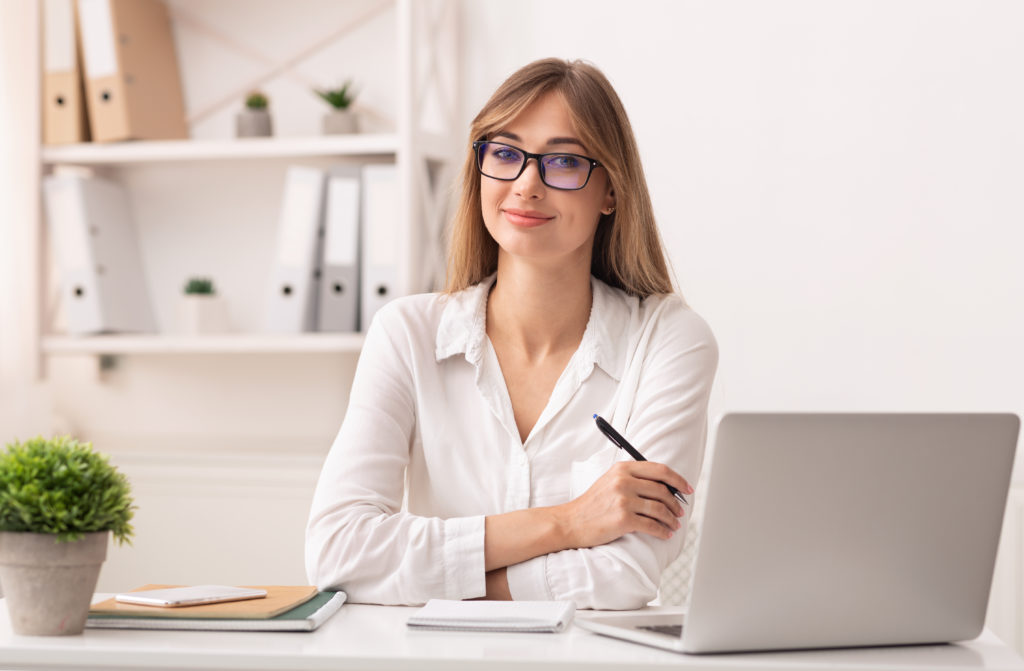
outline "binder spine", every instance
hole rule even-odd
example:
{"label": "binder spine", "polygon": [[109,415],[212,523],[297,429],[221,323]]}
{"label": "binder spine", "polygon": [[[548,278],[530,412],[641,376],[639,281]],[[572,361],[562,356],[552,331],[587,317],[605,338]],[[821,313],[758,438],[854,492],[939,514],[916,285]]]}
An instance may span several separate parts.
{"label": "binder spine", "polygon": [[368,329],[374,315],[382,306],[397,296],[398,289],[400,217],[397,168],[393,165],[368,165],[363,168],[363,230],[362,285],[361,326],[364,331]]}
{"label": "binder spine", "polygon": [[328,181],[325,215],[323,257],[318,316],[319,320],[318,330],[326,332],[355,332],[359,330],[359,233],[360,183],[358,177],[332,176]]}
{"label": "binder spine", "polygon": [[319,267],[323,237],[323,212],[325,188],[323,171],[312,168],[292,165],[288,171],[279,221],[279,231],[275,264],[273,270],[266,324],[266,331],[281,333],[298,333],[316,330],[318,299],[321,272]]}

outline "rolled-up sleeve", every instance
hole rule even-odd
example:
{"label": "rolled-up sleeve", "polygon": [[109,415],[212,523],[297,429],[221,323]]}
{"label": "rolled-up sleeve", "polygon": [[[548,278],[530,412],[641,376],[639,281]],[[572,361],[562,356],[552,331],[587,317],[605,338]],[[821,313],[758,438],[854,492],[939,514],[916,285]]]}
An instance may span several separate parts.
{"label": "rolled-up sleeve", "polygon": [[343,589],[351,602],[386,604],[420,604],[432,598],[463,599],[482,596],[486,593],[484,563],[484,519],[482,515],[444,519],[414,515],[401,510],[416,414],[409,348],[395,346],[401,332],[387,307],[376,315],[366,338],[354,378],[345,419],[327,457],[315,491],[306,530],[305,557],[307,576],[320,589]]}
{"label": "rolled-up sleeve", "polygon": [[[700,317],[685,307],[669,307],[660,315],[635,363],[642,366],[636,378],[635,394],[625,394],[630,406],[616,416],[628,418],[620,429],[649,460],[667,464],[696,486],[701,470],[708,428],[707,412],[711,388],[718,361],[718,348],[710,329]],[[690,509],[685,506],[683,526],[667,541],[642,533],[630,533],[608,544],[591,548],[567,550],[535,558],[508,568],[507,576],[513,599],[571,599],[581,608],[606,609],[633,609],[642,607],[656,597],[662,572],[682,551]]]}

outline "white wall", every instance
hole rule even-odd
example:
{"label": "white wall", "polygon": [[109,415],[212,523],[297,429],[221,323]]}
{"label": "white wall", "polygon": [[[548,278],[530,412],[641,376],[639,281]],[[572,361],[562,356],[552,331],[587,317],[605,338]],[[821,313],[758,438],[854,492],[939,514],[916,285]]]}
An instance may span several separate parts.
{"label": "white wall", "polygon": [[50,431],[50,405],[47,388],[36,381],[32,342],[38,333],[33,306],[36,297],[38,241],[34,239],[32,223],[38,215],[38,172],[33,168],[38,162],[39,119],[33,100],[38,94],[38,79],[34,74],[39,60],[32,37],[37,19],[32,0],[11,0],[0,4],[0,90],[0,242],[0,446],[15,438],[26,438]]}
{"label": "white wall", "polygon": [[1006,410],[1024,413],[1024,211],[1024,87],[1024,4],[1009,2],[932,1],[622,2],[618,0],[523,0],[519,2],[465,2],[466,122],[505,75],[534,58],[553,56],[589,59],[604,70],[623,98],[638,137],[659,222],[684,296],[711,323],[721,346],[721,363],[713,410]]}

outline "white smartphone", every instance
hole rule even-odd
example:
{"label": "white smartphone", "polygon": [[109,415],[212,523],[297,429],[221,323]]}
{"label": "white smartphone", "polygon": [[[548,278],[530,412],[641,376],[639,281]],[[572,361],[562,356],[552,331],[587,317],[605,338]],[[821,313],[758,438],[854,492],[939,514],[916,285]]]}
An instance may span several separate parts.
{"label": "white smartphone", "polygon": [[117,602],[132,604],[163,607],[175,607],[205,604],[261,598],[267,597],[267,591],[262,589],[234,587],[219,585],[201,585],[196,586],[139,591],[119,594],[115,596]]}

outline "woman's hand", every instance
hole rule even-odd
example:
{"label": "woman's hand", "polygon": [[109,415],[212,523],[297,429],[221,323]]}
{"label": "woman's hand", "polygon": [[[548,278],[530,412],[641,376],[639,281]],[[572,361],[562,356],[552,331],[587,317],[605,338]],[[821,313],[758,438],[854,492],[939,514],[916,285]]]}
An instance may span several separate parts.
{"label": "woman's hand", "polygon": [[566,536],[572,548],[585,548],[606,544],[630,532],[640,532],[667,540],[681,525],[677,518],[683,515],[683,508],[664,484],[670,484],[683,493],[692,493],[693,489],[685,479],[666,465],[653,462],[617,462],[581,496],[557,508]]}

